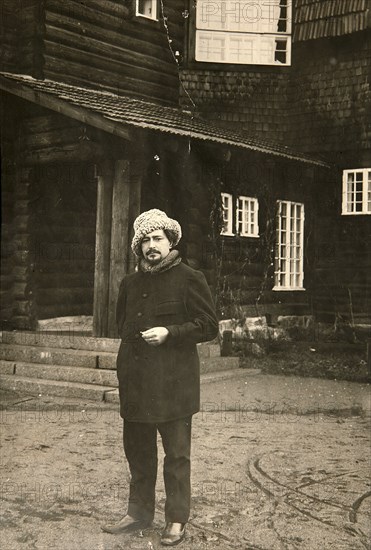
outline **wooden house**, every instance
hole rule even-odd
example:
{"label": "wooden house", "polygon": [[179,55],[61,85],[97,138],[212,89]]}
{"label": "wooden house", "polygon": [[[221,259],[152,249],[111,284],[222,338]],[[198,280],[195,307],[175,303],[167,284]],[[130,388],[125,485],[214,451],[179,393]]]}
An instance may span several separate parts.
{"label": "wooden house", "polygon": [[[280,188],[277,198],[305,203],[307,251],[304,257],[305,297],[295,298],[293,293],[288,293],[291,306],[307,301],[310,310],[320,321],[342,320],[354,324],[371,322],[371,108],[370,72],[371,66],[371,22],[370,3],[365,0],[305,0],[234,3],[211,6],[206,0],[191,8],[189,20],[189,63],[184,67],[182,100],[187,104],[189,92],[202,116],[230,128],[238,127],[263,139],[269,137],[276,141],[328,162],[331,169],[326,173],[315,173],[308,196],[300,186],[300,178],[293,177],[292,189]],[[273,49],[261,44],[262,36],[253,31],[266,33],[267,40],[276,41]],[[236,184],[233,180],[229,186],[225,181],[223,191],[229,194]],[[234,286],[233,277],[225,277],[225,285]],[[278,300],[282,302],[287,295],[277,289]],[[244,18],[246,35],[236,33],[242,26]],[[280,253],[276,251],[273,256],[276,263]],[[280,237],[277,233],[274,237],[276,245]],[[239,57],[240,63],[229,63]]]}
{"label": "wooden house", "polygon": [[[181,222],[184,233],[180,248],[187,263],[204,271],[214,291],[221,317],[272,314],[338,313],[339,299],[329,301],[330,292],[337,296],[339,278],[353,273],[351,262],[343,274],[336,266],[340,258],[325,251],[330,230],[342,236],[345,223],[366,235],[370,216],[342,216],[337,205],[341,203],[341,171],[367,168],[367,131],[358,128],[355,110],[366,109],[367,34],[366,2],[352,2],[352,11],[329,15],[343,21],[330,32],[323,23],[328,2],[297,0],[293,8],[287,0],[271,0],[272,13],[250,11],[261,7],[259,2],[250,3],[240,16],[242,27],[220,30],[221,21],[236,21],[236,13],[219,14],[221,3],[208,1],[189,3],[182,0],[3,0],[0,88],[2,92],[2,264],[1,271],[2,325],[9,328],[34,329],[42,318],[93,314],[95,336],[115,336],[114,308],[122,274],[135,268],[130,250],[131,224],[140,211],[153,207],[162,208]],[[321,41],[332,51],[342,50],[336,70],[348,73],[353,47],[365,53],[347,85],[348,105],[342,121],[344,141],[338,140],[336,107],[330,108],[319,91],[330,87],[335,97],[339,87],[331,81],[334,64]],[[354,284],[360,289],[368,287],[366,256],[360,241],[357,254],[363,263]],[[358,147],[344,156],[350,120],[354,139],[364,139],[364,156]],[[352,294],[352,316],[361,312],[366,302]],[[322,140],[324,122],[333,144]],[[337,254],[346,254],[345,247],[339,243]],[[356,13],[358,26],[348,23]],[[259,53],[250,59],[251,48]],[[348,302],[342,301],[348,313]]]}

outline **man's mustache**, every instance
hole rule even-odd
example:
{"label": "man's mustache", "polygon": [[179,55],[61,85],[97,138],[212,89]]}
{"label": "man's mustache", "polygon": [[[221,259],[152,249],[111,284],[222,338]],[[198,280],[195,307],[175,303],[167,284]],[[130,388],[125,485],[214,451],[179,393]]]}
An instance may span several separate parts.
{"label": "man's mustache", "polygon": [[160,253],[157,249],[153,248],[152,248],[148,250],[146,254],[146,255],[150,255],[152,253]]}

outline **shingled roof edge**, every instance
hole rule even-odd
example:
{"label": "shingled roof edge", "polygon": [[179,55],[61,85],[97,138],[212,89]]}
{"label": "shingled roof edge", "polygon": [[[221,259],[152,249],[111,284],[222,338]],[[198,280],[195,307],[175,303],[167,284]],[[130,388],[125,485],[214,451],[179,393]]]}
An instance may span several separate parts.
{"label": "shingled roof edge", "polygon": [[[193,119],[179,109],[169,107],[165,107],[135,98],[117,95],[110,92],[75,86],[65,83],[49,80],[38,80],[28,75],[0,72],[0,89],[27,100],[51,109],[96,127],[125,139],[130,139],[130,133],[127,127],[133,127],[168,133],[192,139],[207,141],[250,150],[264,154],[279,156],[295,161],[308,163],[329,168],[329,163],[291,150],[279,144],[266,144],[238,133],[216,126],[206,119],[197,117]],[[198,124],[204,128],[180,128],[173,122],[165,117],[163,121],[159,120],[156,124],[150,121],[149,115],[146,121],[136,121],[127,116],[124,120],[120,118],[97,112],[77,103],[63,93],[59,94],[55,91],[39,90],[41,85],[48,86],[58,86],[66,90],[77,91],[95,94],[102,98],[132,101],[139,105],[146,106],[174,114],[179,117],[187,117],[187,122]]]}

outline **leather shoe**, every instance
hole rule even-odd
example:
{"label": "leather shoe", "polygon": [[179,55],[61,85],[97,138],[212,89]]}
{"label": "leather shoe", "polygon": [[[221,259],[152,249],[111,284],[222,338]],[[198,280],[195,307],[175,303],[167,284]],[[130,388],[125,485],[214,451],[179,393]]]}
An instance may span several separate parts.
{"label": "leather shoe", "polygon": [[150,521],[146,521],[139,519],[134,518],[130,515],[126,515],[118,522],[114,524],[101,526],[101,529],[106,532],[113,534],[126,533],[132,532],[136,530],[146,529],[146,528],[150,527],[151,523]]}
{"label": "leather shoe", "polygon": [[179,544],[183,540],[185,536],[186,524],[180,523],[174,523],[168,522],[163,532],[161,539],[161,544],[165,546],[173,546]]}

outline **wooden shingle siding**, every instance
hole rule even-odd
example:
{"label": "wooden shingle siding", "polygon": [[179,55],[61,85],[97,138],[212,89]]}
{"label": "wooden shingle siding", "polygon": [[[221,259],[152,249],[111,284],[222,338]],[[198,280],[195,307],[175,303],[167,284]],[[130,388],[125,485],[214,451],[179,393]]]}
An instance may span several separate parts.
{"label": "wooden shingle siding", "polygon": [[249,135],[261,138],[268,138],[276,142],[286,141],[285,136],[285,124],[287,104],[286,100],[288,79],[287,74],[276,69],[273,73],[251,69],[244,66],[245,70],[233,71],[215,71],[206,69],[182,70],[181,76],[184,88],[181,92],[181,102],[186,106],[190,104],[185,90],[197,106],[198,111],[205,118],[216,121],[226,128],[244,130]]}
{"label": "wooden shingle siding", "polygon": [[305,152],[327,154],[329,159],[342,162],[346,159],[337,159],[337,151],[341,151],[343,156],[346,151],[366,150],[371,148],[370,117],[371,94],[369,86],[371,33],[363,32],[343,39],[334,46],[329,40],[320,40],[310,46],[305,43],[296,44],[293,57],[293,66],[295,70],[291,77],[288,89],[288,103],[290,107],[289,115],[292,122],[289,126],[289,141]]}
{"label": "wooden shingle siding", "polygon": [[356,32],[365,30],[370,27],[371,21],[370,8],[368,0],[296,0],[294,14],[294,41],[303,41],[321,38],[337,37]]}

